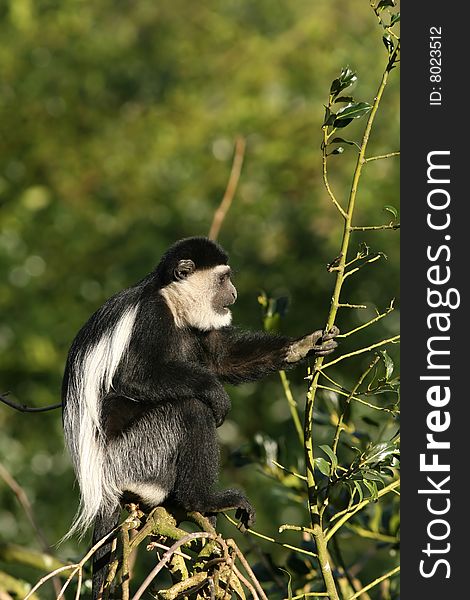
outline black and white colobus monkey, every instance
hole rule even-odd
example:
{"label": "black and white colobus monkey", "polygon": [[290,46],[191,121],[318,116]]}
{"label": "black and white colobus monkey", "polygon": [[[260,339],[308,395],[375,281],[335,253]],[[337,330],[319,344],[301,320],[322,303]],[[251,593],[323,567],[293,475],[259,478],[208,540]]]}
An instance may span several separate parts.
{"label": "black and white colobus monkey", "polygon": [[[213,513],[234,507],[244,526],[253,524],[255,512],[242,492],[232,489],[221,491],[214,489],[218,474],[218,448],[215,429],[222,424],[231,404],[223,386],[224,382],[235,384],[259,379],[267,374],[290,366],[309,355],[325,355],[335,350],[337,327],[326,334],[318,331],[297,340],[261,332],[241,332],[231,327],[230,305],[237,299],[226,254],[219,245],[204,237],[182,239],[169,248],[154,271],[137,284],[116,294],[93,315],[76,336],[68,356],[63,383],[63,417],[65,436],[81,491],[80,509],[69,533],[83,532],[95,522],[94,542],[98,540],[118,524],[121,500],[130,494],[150,508],[168,501],[189,511]],[[94,597],[98,597],[100,564],[95,564]]]}

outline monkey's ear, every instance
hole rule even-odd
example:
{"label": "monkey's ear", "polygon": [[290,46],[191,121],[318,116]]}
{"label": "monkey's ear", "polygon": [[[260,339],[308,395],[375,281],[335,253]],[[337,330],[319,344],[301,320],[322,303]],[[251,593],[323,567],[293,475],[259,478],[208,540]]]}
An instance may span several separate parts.
{"label": "monkey's ear", "polygon": [[178,266],[175,268],[174,273],[175,280],[179,281],[184,279],[188,277],[192,273],[195,271],[195,265],[193,261],[188,259],[178,261]]}

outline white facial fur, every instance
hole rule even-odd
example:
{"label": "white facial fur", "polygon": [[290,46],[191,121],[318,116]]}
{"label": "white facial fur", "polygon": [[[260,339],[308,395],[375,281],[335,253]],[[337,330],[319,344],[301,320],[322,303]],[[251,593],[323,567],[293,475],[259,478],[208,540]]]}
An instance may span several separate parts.
{"label": "white facial fur", "polygon": [[164,298],[173,316],[176,327],[181,328],[189,326],[204,331],[221,328],[231,324],[232,315],[229,309],[225,308],[221,313],[213,309],[212,299],[217,287],[218,276],[228,272],[230,268],[225,265],[219,265],[211,269],[202,269],[196,271],[183,280],[174,282],[161,289],[160,293]]}

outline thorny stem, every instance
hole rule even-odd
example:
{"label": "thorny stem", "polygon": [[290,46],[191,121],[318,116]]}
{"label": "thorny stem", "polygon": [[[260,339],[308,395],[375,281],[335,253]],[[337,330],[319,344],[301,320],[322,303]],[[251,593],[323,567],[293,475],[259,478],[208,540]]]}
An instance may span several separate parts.
{"label": "thorny stem", "polygon": [[[358,155],[346,212],[339,204],[331,190],[328,182],[326,162],[326,142],[328,138],[327,127],[323,128],[324,133],[323,156],[323,176],[326,189],[335,206],[343,216],[344,222],[343,236],[337,269],[335,286],[325,328],[328,332],[334,324],[340,304],[340,295],[344,279],[345,266],[352,230],[352,223],[358,186],[365,161],[365,155],[373,123],[388,80],[389,73],[397,57],[398,51],[395,51],[389,59],[386,68],[383,73],[381,81],[368,118]],[[312,434],[313,420],[313,412],[319,377],[323,362],[323,357],[319,357],[315,362],[314,372],[311,383],[307,392],[306,403],[304,433],[305,442],[304,444],[310,518],[318,553],[318,557],[324,581],[330,600],[338,600],[338,594],[328,558],[326,543],[331,536],[326,538],[321,524],[320,511],[317,502],[316,484],[314,473],[314,454]]]}
{"label": "thorny stem", "polygon": [[389,338],[385,339],[371,345],[349,353],[342,355],[336,359],[325,364],[322,368],[324,369],[353,356],[359,355],[374,349],[378,347],[392,343],[396,343],[400,340],[400,335],[396,335]]}
{"label": "thorny stem", "polygon": [[355,333],[360,330],[365,328],[377,322],[388,315],[388,314],[394,310],[393,301],[392,301],[389,306],[384,313],[379,314],[374,318],[367,322],[345,333],[338,335],[337,338],[345,338]]}

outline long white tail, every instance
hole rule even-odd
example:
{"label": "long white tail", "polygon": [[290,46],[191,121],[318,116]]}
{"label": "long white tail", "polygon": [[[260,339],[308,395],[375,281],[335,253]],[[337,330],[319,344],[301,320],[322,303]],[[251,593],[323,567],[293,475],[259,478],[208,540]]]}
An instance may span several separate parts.
{"label": "long white tail", "polygon": [[81,493],[80,505],[71,528],[64,539],[78,531],[82,537],[99,512],[105,510],[114,510],[119,503],[120,490],[117,483],[106,470],[105,461],[105,442],[101,424],[101,400],[111,389],[113,377],[120,362],[127,349],[132,332],[138,306],[127,307],[114,327],[104,332],[100,339],[85,350],[78,353],[71,365],[64,414],[64,428],[66,440],[73,462]]}

